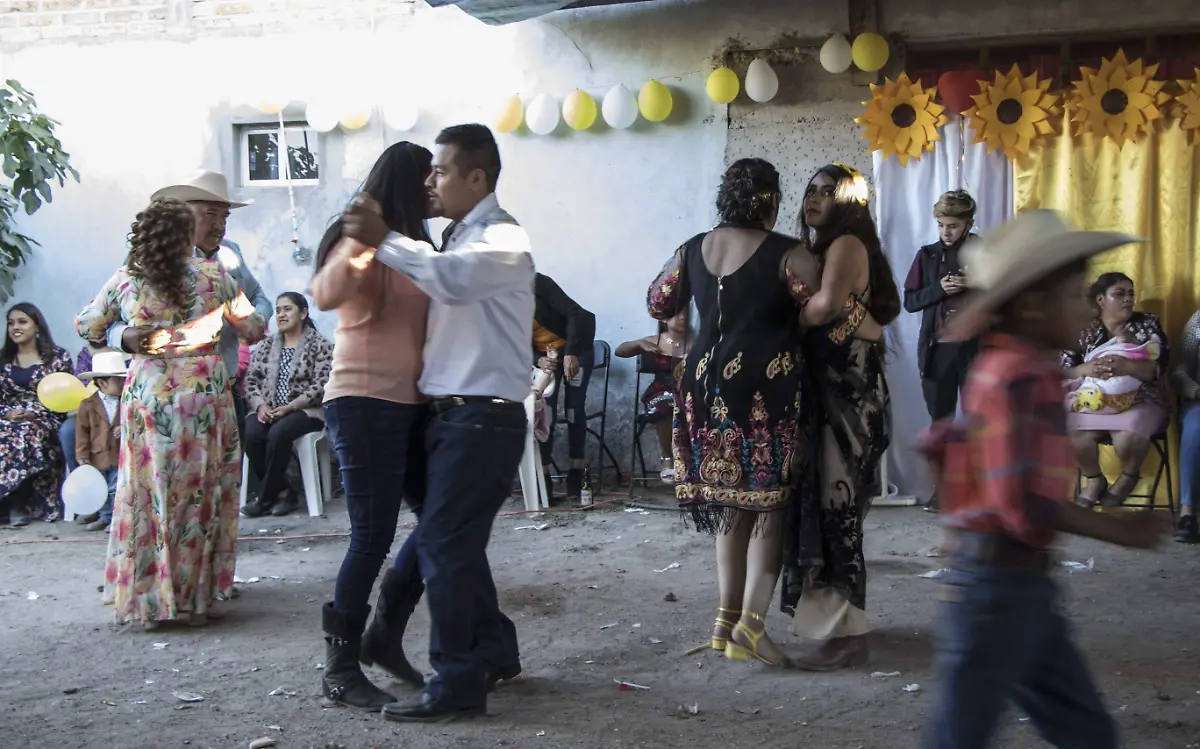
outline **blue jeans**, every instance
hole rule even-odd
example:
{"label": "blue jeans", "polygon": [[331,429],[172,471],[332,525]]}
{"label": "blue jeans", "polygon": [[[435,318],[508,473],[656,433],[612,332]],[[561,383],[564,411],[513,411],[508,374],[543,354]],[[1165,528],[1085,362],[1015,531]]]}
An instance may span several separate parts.
{"label": "blue jeans", "polygon": [[426,434],[428,465],[426,497],[420,510],[415,545],[425,582],[431,618],[430,661],[437,673],[427,684],[426,693],[443,704],[458,707],[482,707],[486,705],[486,680],[491,671],[520,665],[515,625],[500,611],[486,550],[495,516],[509,496],[525,445],[526,419],[522,403],[471,403],[440,410],[435,406]]}
{"label": "blue jeans", "polygon": [[64,455],[67,473],[73,472],[78,465],[76,457],[76,414],[71,414],[61,426],[58,433],[60,445]]}
{"label": "blue jeans", "polygon": [[945,600],[941,605],[935,666],[939,694],[927,740],[929,749],[982,749],[987,746],[1007,702],[1011,699],[1030,719],[1043,740],[1060,749],[1117,749],[1116,727],[1101,702],[1085,662],[1073,643],[1058,607],[1059,589],[1047,572],[993,566],[969,559],[954,557],[946,579]]}
{"label": "blue jeans", "polygon": [[[420,485],[424,475],[423,443],[421,437],[425,419],[425,407],[421,405],[399,404],[372,398],[347,396],[335,399],[324,405],[326,425],[339,461],[351,527],[350,543],[335,583],[334,608],[340,611],[354,612],[367,610],[371,591],[396,534],[397,520],[403,499],[424,492]],[[421,574],[414,548],[406,542],[404,551],[397,555],[396,565],[414,585],[416,598],[420,597]]]}
{"label": "blue jeans", "polygon": [[119,469],[115,467],[102,471],[108,485],[108,495],[105,503],[99,512],[99,519],[104,522],[111,523],[113,512]]}
{"label": "blue jeans", "polygon": [[543,465],[549,465],[553,452],[553,444],[555,428],[558,422],[558,403],[560,390],[564,390],[565,406],[564,410],[567,423],[568,455],[570,459],[579,460],[584,459],[587,427],[586,399],[588,387],[594,366],[594,352],[590,350],[579,356],[580,368],[579,385],[573,385],[563,379],[563,372],[561,358],[555,375],[556,386],[553,392],[545,398],[547,410],[550,416],[549,436],[547,440],[538,444]]}
{"label": "blue jeans", "polygon": [[1179,465],[1181,489],[1181,506],[1185,508],[1195,508],[1195,502],[1200,496],[1200,470],[1196,467],[1200,459],[1200,401],[1185,401],[1182,406],[1180,415],[1181,431],[1181,439],[1179,453]]}

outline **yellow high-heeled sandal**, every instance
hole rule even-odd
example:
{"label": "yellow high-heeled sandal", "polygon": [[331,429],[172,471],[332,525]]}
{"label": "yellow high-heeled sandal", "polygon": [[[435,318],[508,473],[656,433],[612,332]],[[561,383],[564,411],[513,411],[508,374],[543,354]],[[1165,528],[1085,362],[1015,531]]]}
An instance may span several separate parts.
{"label": "yellow high-heeled sandal", "polygon": [[[746,661],[754,659],[773,667],[779,665],[763,657],[758,651],[758,643],[766,635],[765,620],[762,616],[752,612],[744,612],[742,616],[763,624],[763,630],[756,633],[740,620],[735,626],[725,649],[726,657],[734,661]],[[741,631],[750,642],[749,647],[736,642],[732,635]]]}
{"label": "yellow high-heeled sandal", "polygon": [[[721,637],[715,634],[711,638],[711,643],[698,646],[685,653],[690,656],[708,649],[720,652],[724,652],[729,642],[729,638]],[[731,630],[735,627],[735,621],[732,621],[722,616],[718,616],[715,620],[714,625],[714,629],[719,627]],[[740,618],[742,611],[718,607],[718,614],[728,614]]]}

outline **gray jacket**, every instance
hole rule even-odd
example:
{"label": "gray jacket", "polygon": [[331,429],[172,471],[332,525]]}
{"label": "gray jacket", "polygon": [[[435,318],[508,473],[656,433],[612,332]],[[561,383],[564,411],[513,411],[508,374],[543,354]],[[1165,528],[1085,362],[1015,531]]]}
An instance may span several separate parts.
{"label": "gray jacket", "polygon": [[[247,266],[239,246],[231,241],[223,240],[215,256],[218,261],[233,278],[254,307],[256,312],[266,320],[270,320],[274,312],[273,305]],[[236,374],[238,369],[239,338],[233,327],[226,321],[221,331],[218,349],[231,380]],[[115,349],[129,352],[123,347],[122,338],[124,332],[129,326],[122,320],[108,329],[108,345]],[[196,255],[201,257],[201,251],[197,248]]]}

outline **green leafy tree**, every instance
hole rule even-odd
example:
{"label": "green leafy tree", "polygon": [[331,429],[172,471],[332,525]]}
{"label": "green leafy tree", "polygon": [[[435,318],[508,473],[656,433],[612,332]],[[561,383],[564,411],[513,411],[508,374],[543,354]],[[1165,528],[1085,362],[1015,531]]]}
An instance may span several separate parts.
{"label": "green leafy tree", "polygon": [[65,152],[53,129],[60,123],[38,111],[34,96],[11,78],[0,89],[0,155],[3,159],[3,172],[8,184],[0,184],[0,304],[11,298],[17,268],[29,258],[38,242],[17,230],[14,219],[22,208],[27,216],[35,213],[43,204],[52,202],[51,180],[56,180],[60,188],[65,186],[68,176],[79,182],[79,174],[69,163],[69,154]]}

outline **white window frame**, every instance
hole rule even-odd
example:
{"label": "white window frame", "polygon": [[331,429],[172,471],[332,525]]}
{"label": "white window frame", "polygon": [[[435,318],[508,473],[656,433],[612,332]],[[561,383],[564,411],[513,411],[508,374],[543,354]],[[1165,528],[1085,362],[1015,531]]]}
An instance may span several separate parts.
{"label": "white window frame", "polygon": [[[263,180],[251,180],[250,175],[248,137],[253,134],[279,134],[279,124],[270,122],[239,124],[239,153],[241,186],[250,188],[265,187],[285,187],[289,184],[287,179]],[[285,121],[284,126],[285,134],[294,131],[307,131],[311,138],[316,139],[322,135],[312,128],[304,121]],[[313,186],[321,184],[319,175],[317,179],[294,179],[290,180],[292,186]],[[284,165],[284,154],[277,154],[278,164]],[[323,166],[318,159],[318,176]],[[286,153],[286,141],[283,147]]]}

